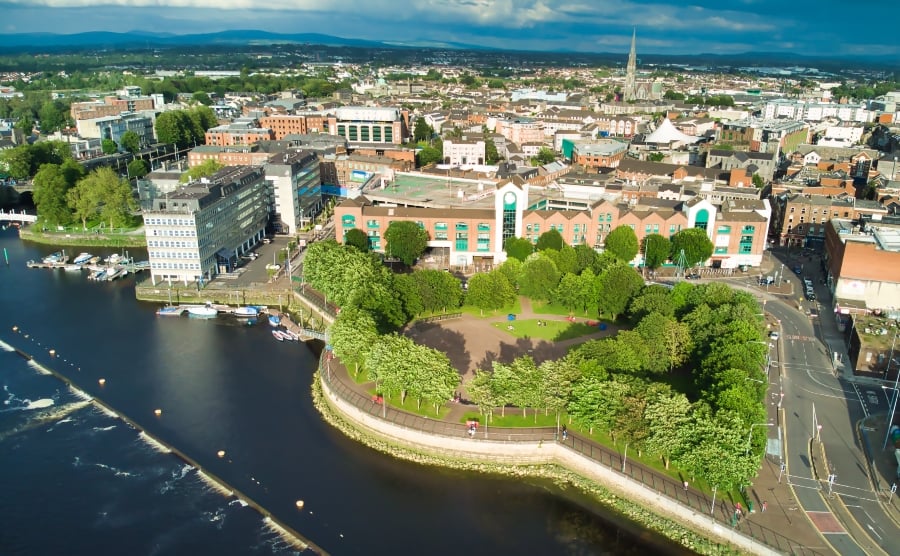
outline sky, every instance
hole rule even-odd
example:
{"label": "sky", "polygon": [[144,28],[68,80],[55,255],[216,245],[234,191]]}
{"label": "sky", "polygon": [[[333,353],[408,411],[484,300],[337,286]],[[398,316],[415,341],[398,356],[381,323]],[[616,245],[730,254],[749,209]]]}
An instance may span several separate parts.
{"label": "sky", "polygon": [[888,22],[900,21],[900,1],[894,0],[748,0],[85,0],[0,0],[0,34],[42,32],[65,34],[92,31],[139,31],[184,34],[240,29],[255,29],[281,33],[313,33],[397,43],[448,42],[520,50],[628,53],[632,30],[637,32],[638,54],[729,54],[745,52],[790,52],[794,54],[854,57],[900,55],[900,40]]}

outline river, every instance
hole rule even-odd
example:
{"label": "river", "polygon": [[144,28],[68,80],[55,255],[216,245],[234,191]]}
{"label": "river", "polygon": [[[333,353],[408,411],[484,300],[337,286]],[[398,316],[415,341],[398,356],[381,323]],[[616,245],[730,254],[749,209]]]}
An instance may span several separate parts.
{"label": "river", "polygon": [[[135,301],[132,277],[109,283],[92,283],[80,272],[26,268],[25,261],[40,258],[54,249],[20,241],[14,229],[0,232],[0,247],[8,250],[9,266],[0,261],[0,397],[0,554],[296,554],[302,550],[229,490],[236,489],[331,554],[621,554],[681,552],[637,527],[634,534],[611,524],[597,508],[572,494],[563,496],[550,485],[422,466],[394,459],[357,444],[326,424],[311,404],[310,386],[317,358],[304,344],[275,342],[264,324],[249,325],[233,318],[156,317],[156,306]],[[179,449],[230,486],[224,490],[179,458],[163,450],[120,419],[87,402],[90,396],[100,399],[162,441]],[[14,348],[31,354],[78,385],[72,389],[15,353]]]}

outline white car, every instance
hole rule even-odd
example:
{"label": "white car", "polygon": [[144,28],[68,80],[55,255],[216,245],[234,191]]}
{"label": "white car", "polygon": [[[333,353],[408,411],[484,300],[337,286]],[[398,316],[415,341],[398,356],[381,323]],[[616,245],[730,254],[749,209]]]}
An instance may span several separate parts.
{"label": "white car", "polygon": [[777,340],[779,339],[780,335],[778,331],[771,331],[769,335],[770,339],[778,341]]}

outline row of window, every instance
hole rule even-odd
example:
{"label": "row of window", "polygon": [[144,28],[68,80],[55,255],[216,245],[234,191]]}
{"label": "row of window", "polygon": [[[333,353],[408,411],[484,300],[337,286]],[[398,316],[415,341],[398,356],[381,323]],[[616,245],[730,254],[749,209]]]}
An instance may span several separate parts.
{"label": "row of window", "polygon": [[197,241],[179,241],[147,240],[147,247],[165,247],[188,248],[197,248],[198,246]]}
{"label": "row of window", "polygon": [[184,263],[162,262],[151,262],[151,269],[158,270],[167,270],[165,269],[174,270],[200,270],[200,263]]}
{"label": "row of window", "polygon": [[183,230],[179,230],[165,229],[161,230],[153,229],[151,234],[154,236],[184,237],[196,237],[196,230],[192,229]]}
{"label": "row of window", "polygon": [[[827,219],[830,213],[829,209],[822,209],[822,213],[823,217]],[[849,218],[849,211],[843,211],[843,218]],[[801,206],[800,214],[806,214],[806,208]],[[818,208],[812,209],[812,214],[818,214]],[[789,212],[794,213],[796,207],[792,206]],[[835,210],[833,215],[836,217],[839,211]]]}
{"label": "row of window", "polygon": [[152,217],[146,219],[145,224],[148,225],[175,226],[194,226],[194,219],[172,218],[160,218]]}
{"label": "row of window", "polygon": [[176,252],[154,251],[149,251],[150,260],[157,259],[199,259],[197,252]]}

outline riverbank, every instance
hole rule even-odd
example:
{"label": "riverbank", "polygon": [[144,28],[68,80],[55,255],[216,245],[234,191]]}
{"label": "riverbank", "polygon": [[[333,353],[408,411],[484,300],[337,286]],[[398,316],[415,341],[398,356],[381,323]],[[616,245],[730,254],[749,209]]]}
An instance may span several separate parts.
{"label": "riverbank", "polygon": [[[314,404],[325,420],[350,438],[385,454],[416,463],[462,470],[552,481],[560,489],[574,488],[617,516],[615,523],[632,531],[643,527],[687,549],[702,554],[734,554],[744,552],[759,554],[776,554],[772,550],[732,530],[724,529],[708,517],[688,508],[684,508],[658,493],[649,492],[606,469],[593,469],[554,441],[537,440],[532,442],[496,443],[473,441],[462,435],[458,438],[440,437],[385,422],[354,410],[352,404],[348,405],[333,391],[329,390],[321,367],[313,386]],[[471,446],[468,450],[460,448],[466,443]],[[383,432],[382,427],[391,428],[390,433]],[[723,544],[718,543],[711,538],[719,539]]]}
{"label": "riverbank", "polygon": [[21,239],[41,244],[59,246],[102,247],[120,248],[125,247],[146,247],[146,238],[141,227],[132,233],[118,234],[92,233],[53,232],[46,232],[38,230],[33,226],[26,226],[19,229],[19,235]]}

